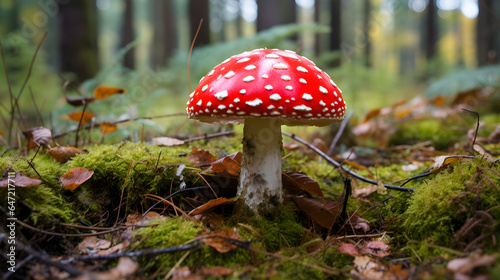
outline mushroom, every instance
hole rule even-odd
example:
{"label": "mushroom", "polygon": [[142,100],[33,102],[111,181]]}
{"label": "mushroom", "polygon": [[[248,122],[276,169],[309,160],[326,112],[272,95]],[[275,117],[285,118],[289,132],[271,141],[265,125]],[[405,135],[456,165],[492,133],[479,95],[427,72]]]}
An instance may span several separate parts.
{"label": "mushroom", "polygon": [[282,202],[282,146],[281,125],[298,126],[324,126],[344,119],[346,106],[340,90],[330,76],[319,68],[310,60],[291,51],[274,49],[257,49],[230,57],[218,65],[202,78],[187,103],[187,113],[189,118],[210,123],[223,123],[244,124],[243,135],[243,149],[238,190],[239,199],[253,212],[265,213],[270,206],[269,201],[273,204]]}

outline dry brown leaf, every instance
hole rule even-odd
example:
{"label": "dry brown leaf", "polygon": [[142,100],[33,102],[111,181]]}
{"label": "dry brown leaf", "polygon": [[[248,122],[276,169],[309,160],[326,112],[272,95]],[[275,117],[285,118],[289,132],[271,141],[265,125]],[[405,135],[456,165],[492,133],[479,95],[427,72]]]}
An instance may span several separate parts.
{"label": "dry brown leaf", "polygon": [[341,245],[337,248],[341,253],[346,254],[353,256],[360,256],[359,252],[358,251],[354,245],[350,243],[341,243]]}
{"label": "dry brown leaf", "polygon": [[446,268],[450,271],[455,273],[466,274],[471,273],[475,269],[479,267],[488,266],[492,266],[496,264],[497,254],[493,254],[491,255],[478,255],[464,258],[454,259],[449,261]]}
{"label": "dry brown leaf", "polygon": [[194,273],[193,275],[188,266],[184,266],[177,269],[175,271],[172,276],[172,280],[204,280],[205,278],[203,276],[195,274]]}
{"label": "dry brown leaf", "polygon": [[482,145],[478,144],[474,144],[473,147],[474,150],[483,156],[486,161],[490,163],[494,161],[495,159],[492,153],[484,147]]}
{"label": "dry brown leaf", "polygon": [[182,145],[185,143],[183,140],[175,139],[177,138],[165,137],[154,137],[156,138],[152,138],[153,145],[154,144],[158,146],[164,146],[168,147]]}
{"label": "dry brown leaf", "polygon": [[340,212],[342,203],[341,202],[337,202],[324,198],[317,199],[313,198],[307,198],[303,196],[292,196],[292,198],[299,208],[303,211],[313,220],[321,226],[325,228],[331,228]]}
{"label": "dry brown leaf", "polygon": [[79,186],[86,181],[91,178],[94,173],[94,171],[81,167],[75,167],[66,173],[62,175],[59,181],[63,186],[65,190],[66,189],[74,190]]}
{"label": "dry brown leaf", "polygon": [[213,172],[217,174],[220,173],[227,173],[234,176],[239,176],[239,171],[241,164],[241,159],[242,155],[241,152],[236,152],[218,160],[214,162],[207,168],[202,171],[207,172]]}
{"label": "dry brown leaf", "polygon": [[220,266],[215,266],[217,267],[202,267],[198,273],[207,278],[211,276],[214,277],[221,277],[226,276],[232,273],[233,271],[233,269],[228,268]]}
{"label": "dry brown leaf", "polygon": [[[83,278],[79,277],[78,280],[112,280],[133,279],[129,277],[134,275],[139,267],[138,263],[133,260],[132,258],[128,257],[120,257],[118,263],[116,266],[107,271],[99,272],[91,272],[88,278]],[[84,274],[83,277],[88,276]]]}
{"label": "dry brown leaf", "polygon": [[65,99],[68,104],[75,107],[82,106],[85,104],[87,104],[95,101],[95,98],[93,97],[86,97],[82,96],[76,97],[71,97],[65,94]]}
{"label": "dry brown leaf", "polygon": [[461,159],[466,158],[474,158],[473,156],[463,155],[454,155],[450,156],[439,156],[434,159],[434,164],[430,167],[431,171],[436,172],[445,168],[455,162]]}
{"label": "dry brown leaf", "polygon": [[[50,129],[43,127],[34,127],[22,132],[24,135],[29,142],[34,141],[32,142],[36,144],[36,146],[44,146],[50,148],[50,146],[52,142],[52,137]],[[30,148],[29,146],[28,149]]]}
{"label": "dry brown leaf", "polygon": [[380,115],[381,111],[381,108],[375,108],[377,109],[373,109],[370,111],[365,115],[365,119],[361,122],[362,124],[366,123],[370,120],[374,118],[379,115]]}
{"label": "dry brown leaf", "polygon": [[100,239],[95,236],[88,236],[90,237],[85,237],[77,246],[77,250],[79,253],[86,254],[95,253],[100,250],[102,250],[110,248],[111,244],[110,240]]}
{"label": "dry brown leaf", "polygon": [[[68,118],[79,123],[81,119],[81,124],[87,123],[89,121],[95,116],[93,113],[90,113],[86,111],[85,112],[81,111],[80,112],[76,112],[67,114]],[[83,116],[82,118],[82,114],[83,112]]]}
{"label": "dry brown leaf", "polygon": [[363,246],[361,250],[362,253],[371,254],[382,258],[391,254],[389,252],[390,248],[389,245],[388,245],[381,241],[370,241],[363,245]]}
{"label": "dry brown leaf", "polygon": [[364,233],[368,232],[370,229],[370,225],[369,227],[368,221],[356,215],[353,215],[350,220],[355,229],[359,229],[363,230]]}
{"label": "dry brown leaf", "polygon": [[16,176],[13,178],[7,178],[0,181],[0,187],[4,187],[2,188],[8,187],[9,184],[18,187],[34,187],[39,186],[42,182],[41,180],[36,177],[31,178],[19,173],[16,173]]}
{"label": "dry brown leaf", "polygon": [[144,215],[138,212],[134,212],[129,214],[126,219],[126,225],[141,225],[145,223],[145,222],[162,216],[156,212],[152,211],[149,211]]}
{"label": "dry brown leaf", "polygon": [[305,191],[312,195],[315,195],[323,198],[323,194],[318,182],[305,174],[299,171],[295,171],[283,170],[282,174],[283,186],[286,188]]}
{"label": "dry brown leaf", "polygon": [[62,163],[66,162],[70,159],[78,154],[83,153],[84,153],[84,151],[80,149],[74,147],[64,146],[58,146],[48,150],[49,155],[55,159],[57,161]]}
{"label": "dry brown leaf", "polygon": [[232,199],[228,199],[224,197],[219,197],[221,198],[213,199],[202,205],[194,209],[190,212],[189,211],[189,215],[195,215],[200,214],[208,210],[217,206],[234,203],[236,201]]}
{"label": "dry brown leaf", "polygon": [[445,98],[443,96],[439,95],[437,96],[431,100],[430,99],[430,103],[436,106],[440,107],[444,104],[445,100]]}
{"label": "dry brown leaf", "polygon": [[96,100],[103,99],[115,94],[124,94],[128,91],[125,89],[117,87],[113,87],[99,86],[94,91],[94,95]]}
{"label": "dry brown leaf", "polygon": [[103,135],[108,134],[117,130],[117,124],[110,123],[108,122],[103,122],[101,123],[100,124],[101,132]]}
{"label": "dry brown leaf", "polygon": [[391,264],[389,268],[377,260],[373,259],[368,256],[356,256],[354,260],[354,267],[351,271],[351,275],[357,279],[372,280],[404,280],[409,278],[411,270],[407,269],[403,269],[401,265],[393,265]]}
{"label": "dry brown leaf", "polygon": [[121,252],[130,245],[130,241],[126,240],[125,241],[107,249],[99,251],[97,254],[100,255],[107,255],[119,252]]}
{"label": "dry brown leaf", "polygon": [[378,186],[376,185],[369,185],[361,188],[362,187],[357,187],[353,189],[352,194],[353,198],[362,198],[366,197],[370,195],[378,190]]}
{"label": "dry brown leaf", "polygon": [[235,250],[237,246],[229,242],[228,238],[229,239],[241,241],[241,239],[236,228],[225,228],[217,230],[213,233],[199,235],[198,238],[203,238],[203,241],[209,246],[214,248],[220,253],[226,253],[230,251]]}
{"label": "dry brown leaf", "polygon": [[208,150],[200,149],[193,147],[191,151],[191,154],[187,156],[188,159],[193,162],[200,165],[207,165],[217,160],[217,159],[218,158],[211,154]]}

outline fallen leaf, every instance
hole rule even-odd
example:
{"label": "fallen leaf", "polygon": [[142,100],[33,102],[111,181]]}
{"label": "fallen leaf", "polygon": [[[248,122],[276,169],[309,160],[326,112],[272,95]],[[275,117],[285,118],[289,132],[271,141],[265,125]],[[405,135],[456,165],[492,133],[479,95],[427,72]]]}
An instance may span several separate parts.
{"label": "fallen leaf", "polygon": [[357,279],[370,280],[404,280],[409,278],[411,270],[409,269],[403,269],[401,265],[390,265],[389,268],[377,260],[373,259],[368,256],[356,256],[354,260],[354,267],[351,271],[351,275]]}
{"label": "fallen leaf", "polygon": [[65,94],[64,96],[67,103],[75,107],[82,106],[85,104],[87,104],[95,101],[95,98],[93,97],[86,97],[82,96],[76,97],[71,97]]}
{"label": "fallen leaf", "polygon": [[200,165],[207,165],[217,160],[218,159],[207,150],[201,149],[194,147],[193,147],[191,151],[191,154],[187,156],[188,159],[193,162]]}
{"label": "fallen leaf", "polygon": [[341,253],[346,254],[353,256],[360,256],[360,255],[358,251],[353,244],[349,243],[341,243],[341,245],[337,248]]}
{"label": "fallen leaf", "polygon": [[51,142],[52,144],[52,139],[51,130],[47,128],[43,127],[34,127],[22,132],[28,141],[32,141],[38,146],[44,146],[48,148],[50,148]]}
{"label": "fallen leaf", "polygon": [[189,215],[195,215],[200,214],[208,210],[217,206],[234,203],[236,201],[232,199],[228,199],[224,197],[219,197],[221,198],[213,199],[202,205],[194,209],[190,212],[189,211]]}
{"label": "fallen leaf", "polygon": [[43,183],[42,182],[41,180],[36,177],[28,177],[19,173],[16,173],[16,176],[13,178],[7,178],[0,181],[0,187],[4,187],[4,188],[9,186],[9,184],[18,187],[34,187],[38,186]]}
{"label": "fallen leaf", "polygon": [[359,229],[363,230],[364,233],[368,232],[370,229],[370,225],[369,227],[368,221],[356,215],[353,215],[351,218],[351,222],[353,225],[355,229]]}
{"label": "fallen leaf", "polygon": [[491,255],[478,255],[464,258],[454,259],[449,261],[446,267],[449,271],[462,274],[469,274],[475,269],[479,267],[488,266],[492,266],[496,264],[497,254],[493,254]]}
{"label": "fallen leaf", "polygon": [[111,244],[110,240],[100,239],[95,236],[91,236],[89,237],[85,237],[77,246],[77,251],[83,254],[88,254],[95,253],[100,250],[108,249],[111,245]]}
{"label": "fallen leaf", "polygon": [[108,134],[117,130],[117,124],[115,124],[107,122],[103,122],[99,124],[100,128],[101,128],[101,132],[103,135]]}
{"label": "fallen leaf", "polygon": [[159,217],[163,217],[161,215],[153,211],[149,211],[144,215],[138,212],[133,212],[128,215],[126,219],[126,225],[141,225],[145,223],[145,222]]}
{"label": "fallen leaf", "polygon": [[283,170],[282,175],[283,186],[287,188],[298,190],[302,190],[307,192],[312,195],[315,195],[323,198],[323,194],[318,182],[305,174],[299,171],[295,171]]}
{"label": "fallen leaf", "polygon": [[362,187],[357,187],[353,189],[352,194],[353,198],[363,198],[368,196],[377,191],[378,187],[377,185],[369,185],[361,188]]}
{"label": "fallen leaf", "polygon": [[492,153],[487,149],[481,145],[479,144],[474,144],[473,147],[474,151],[475,151],[482,155],[486,161],[490,163],[494,161],[495,159]]}
{"label": "fallen leaf", "polygon": [[361,252],[367,254],[371,254],[382,258],[391,254],[389,252],[390,248],[389,245],[388,245],[381,241],[369,241],[362,247]]}
{"label": "fallen leaf", "polygon": [[182,145],[185,143],[183,140],[175,139],[177,138],[165,137],[154,137],[156,138],[152,138],[152,143],[158,146],[164,146],[168,147]]}
{"label": "fallen leaf", "polygon": [[[79,111],[81,112],[76,112],[67,114],[68,118],[74,121],[80,122],[81,119],[81,124],[87,123],[89,121],[95,116],[93,113],[90,113],[86,111]],[[82,116],[83,113],[83,118]]]}
{"label": "fallen leaf", "polygon": [[441,95],[439,95],[437,96],[431,100],[430,99],[430,103],[436,106],[440,107],[444,104],[445,100],[445,98]]}
{"label": "fallen leaf", "polygon": [[292,198],[299,208],[303,211],[313,220],[321,226],[325,228],[331,228],[340,212],[342,204],[341,202],[337,202],[324,198],[307,198],[303,196],[292,196]]}
{"label": "fallen leaf", "polygon": [[175,271],[172,276],[172,280],[202,280],[206,279],[204,277],[200,275],[192,274],[188,266],[184,266],[177,269]]}
{"label": "fallen leaf", "polygon": [[226,276],[232,273],[233,271],[233,269],[228,268],[220,266],[215,266],[217,267],[202,267],[198,273],[207,278],[211,276],[214,277],[221,277]]}
{"label": "fallen leaf", "polygon": [[63,186],[65,190],[66,189],[74,190],[79,186],[86,181],[91,178],[94,173],[94,171],[81,167],[75,167],[66,173],[62,175],[59,181]]}
{"label": "fallen leaf", "polygon": [[121,252],[130,245],[130,241],[126,240],[125,241],[114,246],[104,250],[100,250],[97,254],[98,255],[107,255],[119,252]]}
{"label": "fallen leaf", "polygon": [[226,253],[230,251],[235,250],[237,246],[229,242],[228,238],[229,239],[241,241],[241,239],[236,228],[225,228],[217,230],[213,233],[199,235],[198,238],[202,238],[205,243],[209,246],[214,248],[220,253]]}
{"label": "fallen leaf", "polygon": [[242,155],[240,151],[235,153],[231,154],[211,163],[211,165],[207,168],[202,171],[206,172],[223,173],[227,173],[234,176],[239,176],[239,170],[241,166],[241,159]]}
{"label": "fallen leaf", "polygon": [[439,156],[434,159],[434,164],[430,167],[431,171],[436,172],[441,170],[445,168],[449,165],[461,159],[466,158],[474,158],[473,156],[463,155],[453,155],[451,156]]}
{"label": "fallen leaf", "polygon": [[[117,280],[128,279],[135,274],[139,267],[138,263],[129,257],[120,257],[116,266],[107,271],[97,272],[93,272],[89,273],[88,279],[97,280]],[[84,277],[88,275],[84,275]]]}
{"label": "fallen leaf", "polygon": [[94,95],[96,100],[103,99],[115,94],[124,94],[128,91],[125,89],[117,87],[113,87],[99,86],[94,91]]}
{"label": "fallen leaf", "polygon": [[375,108],[377,109],[373,109],[370,111],[365,115],[365,119],[362,122],[362,124],[366,123],[370,120],[379,115],[380,115],[381,109],[382,108]]}
{"label": "fallen leaf", "polygon": [[62,163],[66,162],[70,159],[78,154],[83,153],[84,153],[84,151],[80,149],[74,147],[64,146],[58,146],[48,150],[49,155],[55,159],[57,161]]}

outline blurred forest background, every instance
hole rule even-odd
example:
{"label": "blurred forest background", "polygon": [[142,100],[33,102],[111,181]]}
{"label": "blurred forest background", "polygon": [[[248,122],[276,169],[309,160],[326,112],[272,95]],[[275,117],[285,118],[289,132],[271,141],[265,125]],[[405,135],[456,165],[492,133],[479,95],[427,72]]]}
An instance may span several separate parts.
{"label": "blurred forest background", "polygon": [[[290,49],[310,58],[330,75],[343,91],[349,109],[361,116],[371,109],[391,104],[420,95],[426,95],[431,98],[439,94],[450,95],[470,88],[443,87],[433,91],[428,87],[445,76],[469,69],[498,64],[500,59],[500,1],[492,0],[130,0],[1,0],[0,5],[0,37],[6,60],[6,68],[14,95],[18,94],[27,73],[34,51],[46,30],[48,34],[36,59],[29,82],[19,101],[21,129],[43,124],[57,133],[77,126],[62,117],[73,110],[67,105],[63,95],[63,83],[68,80],[72,82],[65,92],[70,96],[91,95],[97,85],[126,87],[128,94],[113,97],[91,105],[88,110],[95,113],[98,121],[114,121],[128,118],[183,112],[190,88],[196,86],[199,79],[217,64],[229,56],[260,47]],[[9,116],[9,90],[3,70],[0,79],[0,115],[4,125]],[[138,125],[168,134],[177,129],[170,123],[142,120]],[[475,82],[486,86],[500,83],[498,75],[477,78]],[[188,59],[190,47],[201,19],[203,19],[190,61],[190,74],[188,74]],[[121,130],[124,136],[131,131]]]}

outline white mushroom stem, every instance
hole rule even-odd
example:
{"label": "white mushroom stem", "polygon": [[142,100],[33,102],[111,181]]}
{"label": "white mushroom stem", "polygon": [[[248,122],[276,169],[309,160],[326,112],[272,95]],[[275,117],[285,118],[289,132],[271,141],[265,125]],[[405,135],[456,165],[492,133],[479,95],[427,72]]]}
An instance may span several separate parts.
{"label": "white mushroom stem", "polygon": [[249,118],[245,120],[244,126],[243,151],[240,174],[240,180],[238,188],[238,194],[243,201],[253,212],[257,212],[261,207],[267,208],[269,203],[275,203],[282,202],[282,139],[280,121],[276,119],[267,118],[267,119]]}

